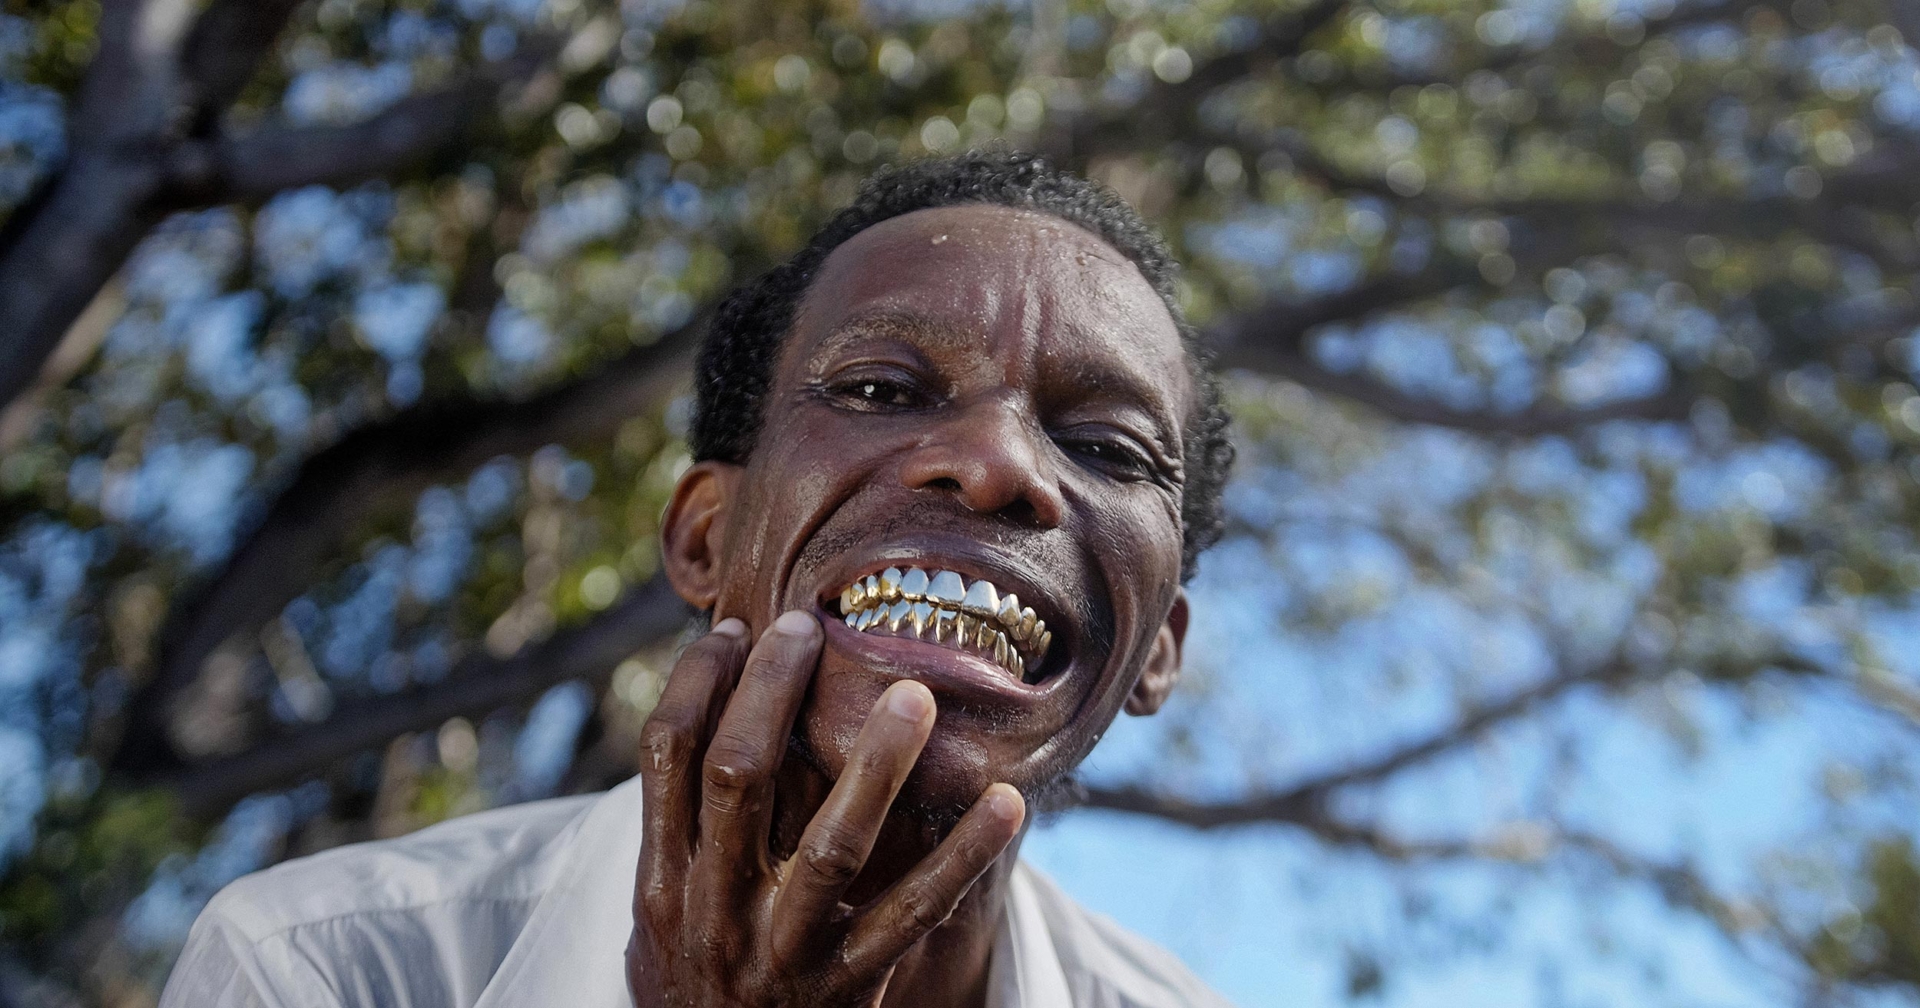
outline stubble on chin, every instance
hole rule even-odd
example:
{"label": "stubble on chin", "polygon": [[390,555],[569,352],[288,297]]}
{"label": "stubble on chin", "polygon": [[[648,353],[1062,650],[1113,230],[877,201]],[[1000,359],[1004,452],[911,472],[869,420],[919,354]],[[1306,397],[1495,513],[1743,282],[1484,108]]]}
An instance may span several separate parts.
{"label": "stubble on chin", "polygon": [[[1072,768],[1067,768],[1038,783],[1020,787],[1029,820],[1051,821],[1084,801],[1087,791]],[[892,814],[910,820],[919,830],[943,839],[955,827],[972,804],[970,800],[933,800],[916,788],[903,791],[893,807]],[[788,738],[787,757],[801,762],[823,779],[832,779],[832,772],[811,743],[797,731]]]}

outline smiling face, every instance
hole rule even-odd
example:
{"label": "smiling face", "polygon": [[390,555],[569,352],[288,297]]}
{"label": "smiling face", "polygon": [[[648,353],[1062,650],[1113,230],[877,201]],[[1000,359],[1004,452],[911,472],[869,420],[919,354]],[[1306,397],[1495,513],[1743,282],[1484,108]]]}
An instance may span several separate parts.
{"label": "smiling face", "polygon": [[819,669],[795,730],[800,749],[823,775],[835,778],[866,714],[889,682],[909,677],[927,684],[941,706],[936,728],[904,792],[905,801],[933,811],[963,808],[994,780],[1032,791],[1076,766],[1121,708],[1150,714],[1176,679],[1188,610],[1181,588],[1183,436],[1196,396],[1177,327],[1159,297],[1130,261],[1094,235],[1048,214],[971,204],[918,211],[878,223],[835,249],[815,276],[774,369],[759,434],[746,466],[701,462],[684,477],[666,521],[668,573],[687,600],[763,630],[789,608],[815,611],[827,628]]}

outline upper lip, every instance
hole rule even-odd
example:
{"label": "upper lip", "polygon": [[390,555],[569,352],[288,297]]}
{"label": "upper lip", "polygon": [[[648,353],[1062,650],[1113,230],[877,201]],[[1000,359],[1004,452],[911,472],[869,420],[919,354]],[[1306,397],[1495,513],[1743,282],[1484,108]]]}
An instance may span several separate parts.
{"label": "upper lip", "polygon": [[1063,603],[1057,593],[1043,586],[1040,579],[1029,573],[1024,562],[972,540],[944,537],[915,543],[895,543],[846,557],[833,571],[830,582],[822,585],[816,601],[825,608],[836,604],[841,590],[858,578],[878,573],[888,567],[919,567],[931,574],[943,568],[961,575],[969,585],[978,578],[990,581],[1003,596],[1009,592],[1018,595],[1021,605],[1030,608],[1055,632],[1056,646],[1073,641],[1075,629],[1072,607]]}

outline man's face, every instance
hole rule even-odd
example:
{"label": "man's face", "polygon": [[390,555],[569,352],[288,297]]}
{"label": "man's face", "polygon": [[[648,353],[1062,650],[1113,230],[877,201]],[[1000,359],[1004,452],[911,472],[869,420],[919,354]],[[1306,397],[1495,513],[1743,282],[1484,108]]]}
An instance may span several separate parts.
{"label": "man's face", "polygon": [[[990,205],[922,210],[875,225],[833,251],[814,280],[777,361],[752,459],[726,479],[727,498],[716,517],[715,617],[740,616],[758,633],[789,608],[816,612],[827,630],[819,667],[795,733],[818,770],[835,779],[867,713],[889,682],[909,677],[927,684],[940,705],[936,727],[903,796],[930,811],[963,809],[994,780],[1030,791],[1075,767],[1131,695],[1133,710],[1152,711],[1176,677],[1187,606],[1180,586],[1183,429],[1195,396],[1177,327],[1134,264],[1093,234],[1045,214]],[[859,603],[880,613],[847,624],[844,589],[893,568],[905,575],[911,596],[917,567],[930,578],[929,591],[984,579],[999,598],[1012,593],[1053,635],[1044,653],[1014,608],[985,619],[952,602],[929,597],[897,619],[903,598]]]}

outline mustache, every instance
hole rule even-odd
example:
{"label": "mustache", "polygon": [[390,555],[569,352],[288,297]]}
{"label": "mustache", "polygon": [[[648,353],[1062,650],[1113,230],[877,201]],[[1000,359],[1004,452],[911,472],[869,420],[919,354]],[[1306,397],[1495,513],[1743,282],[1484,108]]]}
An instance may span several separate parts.
{"label": "mustache", "polygon": [[[1036,571],[1081,571],[1085,563],[1058,532],[1038,531],[980,515],[934,499],[916,499],[901,507],[872,508],[881,513],[852,522],[828,521],[802,550],[801,559],[810,568],[816,568],[832,558],[866,544],[910,537],[913,533],[933,529],[957,533],[1011,556],[1023,558]],[[1048,603],[1068,611],[1092,643],[1103,651],[1111,649],[1114,637],[1113,617],[1098,589],[1081,582],[1070,586],[1058,586]],[[841,514],[859,512],[859,502],[848,502]]]}

